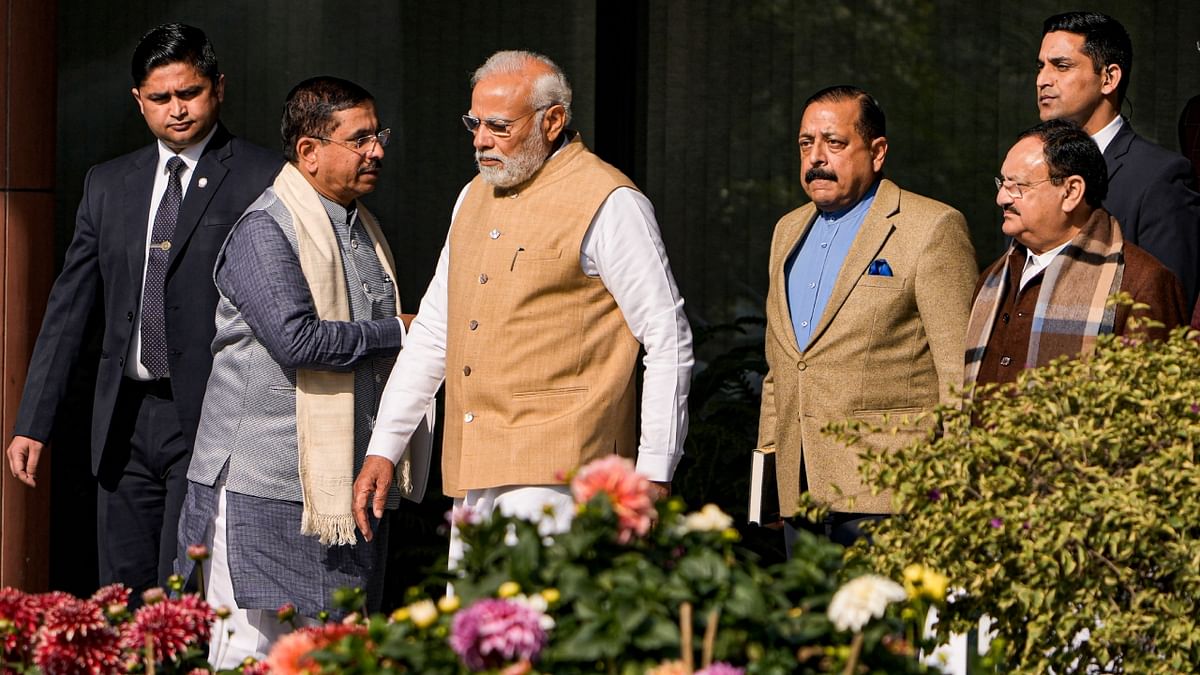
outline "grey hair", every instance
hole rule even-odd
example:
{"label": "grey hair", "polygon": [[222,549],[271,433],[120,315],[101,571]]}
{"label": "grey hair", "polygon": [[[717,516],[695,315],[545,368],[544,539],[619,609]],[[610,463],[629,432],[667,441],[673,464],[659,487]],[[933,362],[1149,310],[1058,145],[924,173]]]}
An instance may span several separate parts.
{"label": "grey hair", "polygon": [[541,110],[560,103],[565,109],[565,122],[569,124],[571,116],[572,90],[564,72],[550,59],[544,55],[529,51],[517,50],[499,51],[489,57],[473,74],[471,80],[472,87],[476,86],[479,82],[492,76],[502,74],[520,74],[530,62],[540,63],[551,71],[538,76],[533,83],[529,103],[534,109]]}

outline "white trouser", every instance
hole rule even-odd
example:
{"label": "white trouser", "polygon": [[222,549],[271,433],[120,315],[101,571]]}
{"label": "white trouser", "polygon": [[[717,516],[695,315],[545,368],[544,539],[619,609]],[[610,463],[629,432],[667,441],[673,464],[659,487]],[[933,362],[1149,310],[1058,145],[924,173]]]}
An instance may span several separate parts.
{"label": "white trouser", "polygon": [[496,510],[505,516],[518,518],[537,523],[542,537],[568,531],[575,512],[575,504],[569,486],[538,486],[511,486],[478,490],[468,490],[466,497],[454,499],[452,523],[450,535],[449,568],[454,570],[463,557],[464,549],[457,525],[457,521],[466,508],[478,516],[487,517]]}
{"label": "white trouser", "polygon": [[[225,607],[231,611],[228,619],[214,619],[208,661],[217,670],[237,668],[247,656],[260,660],[264,659],[274,641],[292,630],[291,625],[280,622],[274,609],[241,609],[237,606],[228,562],[226,538],[226,491],[223,481],[218,485],[219,496],[217,513],[206,535],[210,556],[204,563],[205,598],[213,608]],[[315,625],[319,622],[297,616],[296,625]]]}

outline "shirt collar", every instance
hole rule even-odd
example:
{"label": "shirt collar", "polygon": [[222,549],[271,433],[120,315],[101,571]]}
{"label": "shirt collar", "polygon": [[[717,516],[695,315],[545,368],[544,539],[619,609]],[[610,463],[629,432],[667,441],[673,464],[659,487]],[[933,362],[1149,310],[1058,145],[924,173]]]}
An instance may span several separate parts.
{"label": "shirt collar", "polygon": [[1095,134],[1091,136],[1098,146],[1102,154],[1115,137],[1123,125],[1123,120],[1122,116],[1118,114],[1113,120]]}
{"label": "shirt collar", "polygon": [[333,224],[346,225],[352,224],[357,214],[356,201],[349,209],[334,201],[329,199],[318,192],[317,194],[326,212]]}
{"label": "shirt collar", "polygon": [[218,125],[214,125],[207,135],[200,141],[191,145],[177,153],[166,145],[159,139],[157,143],[159,152],[158,167],[159,172],[165,171],[166,164],[170,158],[178,156],[183,160],[188,171],[194,170],[207,145],[215,134]]}

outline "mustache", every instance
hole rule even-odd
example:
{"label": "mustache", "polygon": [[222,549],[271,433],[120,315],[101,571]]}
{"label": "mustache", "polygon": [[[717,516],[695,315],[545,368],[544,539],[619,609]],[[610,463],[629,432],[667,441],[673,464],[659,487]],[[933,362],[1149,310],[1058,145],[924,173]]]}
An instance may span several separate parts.
{"label": "mustache", "polygon": [[500,162],[507,162],[507,157],[500,155],[487,154],[482,152],[475,152],[475,159],[477,163],[484,160],[488,160]]}
{"label": "mustache", "polygon": [[837,178],[836,174],[832,171],[823,167],[813,167],[804,173],[804,183],[810,183],[815,180],[820,179],[828,180],[836,182]]}
{"label": "mustache", "polygon": [[382,167],[382,160],[371,160],[358,169],[357,173],[360,174],[380,170]]}
{"label": "mustache", "polygon": [[1007,204],[1002,207],[1002,214],[1011,213],[1015,215],[1020,215],[1020,211],[1012,204]]}

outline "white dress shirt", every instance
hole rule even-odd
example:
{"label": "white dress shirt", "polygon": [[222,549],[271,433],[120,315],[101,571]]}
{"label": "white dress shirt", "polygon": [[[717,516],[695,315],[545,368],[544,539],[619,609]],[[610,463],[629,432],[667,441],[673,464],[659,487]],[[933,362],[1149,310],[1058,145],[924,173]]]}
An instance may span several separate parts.
{"label": "white dress shirt", "polygon": [[[650,201],[638,191],[621,187],[610,194],[596,213],[581,245],[580,262],[584,274],[601,279],[621,310],[632,334],[646,349],[639,449],[636,469],[652,481],[669,482],[682,455],[687,426],[687,398],[693,361],[692,336],[670,268]],[[447,336],[447,278],[450,252],[448,236],[439,258],[435,273],[384,391],[377,420],[367,454],[385,457],[395,464],[400,458],[409,438],[444,379]],[[456,216],[470,185],[462,189],[452,213]]]}
{"label": "white dress shirt", "polygon": [[147,222],[142,274],[142,291],[139,295],[133,323],[131,339],[125,362],[124,375],[135,380],[146,381],[156,379],[140,361],[141,344],[142,302],[153,227],[156,214],[168,184],[170,174],[166,167],[169,158],[179,156],[185,163],[179,174],[182,189],[181,200],[186,197],[191,175],[205,148],[215,133],[218,126],[214,125],[208,134],[199,142],[177,153],[158,140],[158,159]]}
{"label": "white dress shirt", "polygon": [[1035,277],[1046,269],[1053,260],[1070,242],[1070,240],[1040,254],[1036,254],[1027,248],[1027,258],[1020,281],[1019,289],[1023,289]]}
{"label": "white dress shirt", "polygon": [[1123,120],[1122,116],[1118,114],[1111,122],[1091,137],[1096,143],[1100,150],[1102,155],[1108,146],[1115,137],[1123,125]]}

